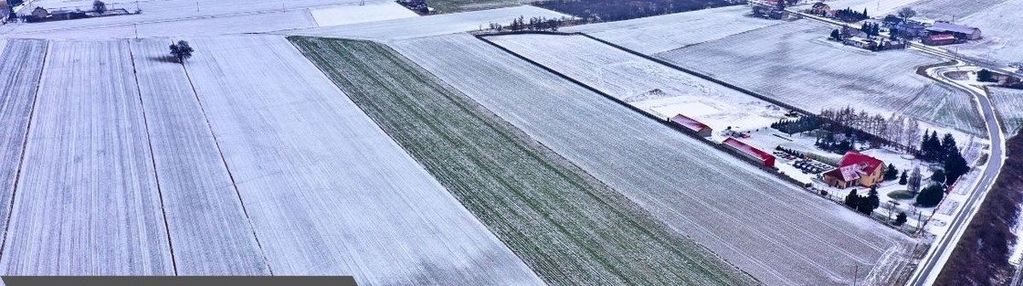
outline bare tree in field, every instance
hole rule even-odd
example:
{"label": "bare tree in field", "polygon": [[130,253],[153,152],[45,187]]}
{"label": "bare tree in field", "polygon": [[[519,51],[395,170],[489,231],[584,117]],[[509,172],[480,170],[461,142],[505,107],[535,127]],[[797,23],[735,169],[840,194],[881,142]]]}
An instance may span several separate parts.
{"label": "bare tree in field", "polygon": [[190,46],[188,42],[183,40],[181,40],[176,43],[170,45],[170,51],[171,55],[177,59],[181,63],[183,63],[185,59],[190,58],[194,50]]}
{"label": "bare tree in field", "polygon": [[104,14],[107,10],[107,8],[105,2],[98,0],[97,0],[93,2],[93,11],[99,14]]}
{"label": "bare tree in field", "polygon": [[917,15],[917,12],[912,9],[913,8],[907,7],[903,7],[898,11],[898,15],[904,19],[908,19],[913,17]]}

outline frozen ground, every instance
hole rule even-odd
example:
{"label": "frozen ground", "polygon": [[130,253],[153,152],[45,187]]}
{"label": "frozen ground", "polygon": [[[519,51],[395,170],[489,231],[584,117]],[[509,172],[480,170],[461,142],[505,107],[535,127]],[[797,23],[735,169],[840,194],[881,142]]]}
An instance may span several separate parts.
{"label": "frozen ground", "polygon": [[45,41],[29,40],[0,40],[0,47],[2,51],[0,55],[0,123],[0,157],[0,221],[4,221],[0,227],[7,229],[7,219],[10,214],[11,200],[22,159],[27,130],[37,91],[39,77],[41,73],[47,45]]}
{"label": "frozen ground", "polygon": [[988,91],[996,110],[1001,117],[1008,134],[1017,134],[1023,124],[1023,90],[997,87],[989,87]]}
{"label": "frozen ground", "polygon": [[270,271],[243,205],[208,124],[208,120],[199,103],[183,67],[166,59],[167,42],[160,40],[130,41],[133,61],[148,129],[149,142],[160,190],[163,197],[164,209],[178,275],[268,275]]}
{"label": "frozen ground", "polygon": [[961,19],[965,17],[987,9],[994,6],[1010,0],[974,0],[970,1],[952,0],[921,0],[907,6],[918,12],[918,16],[935,20],[941,20],[950,21],[954,19]]}
{"label": "frozen ground", "polygon": [[599,23],[568,27],[562,30],[569,32],[582,32],[645,54],[653,54],[703,42],[717,39],[771,25],[779,24],[785,22],[748,16],[751,8],[741,5],[716,8],[619,21]]}
{"label": "frozen ground", "polygon": [[727,260],[768,284],[852,284],[853,269],[858,265],[858,282],[878,284],[893,283],[896,269],[906,263],[904,253],[914,242],[903,235],[763,173],[758,169],[596,94],[582,88],[467,35],[452,35],[400,41],[392,44],[401,52],[545,145],[647,209],[674,230],[689,236]]}
{"label": "frozen ground", "polygon": [[155,176],[144,116],[126,42],[55,42],[50,44],[38,90],[15,194],[0,261],[3,273],[10,275],[71,275],[75,274],[110,275],[170,275],[174,272],[159,187]]}
{"label": "frozen ground", "polygon": [[802,20],[768,27],[689,47],[663,53],[656,55],[673,63],[705,73],[731,83],[811,111],[818,111],[825,108],[842,108],[849,106],[875,114],[887,116],[894,112],[902,113],[926,123],[953,128],[967,133],[982,134],[984,128],[972,105],[972,100],[968,94],[942,86],[926,77],[916,74],[916,67],[936,63],[935,59],[910,51],[890,51],[874,53],[825,40],[831,26]]}
{"label": "frozen ground", "polygon": [[[407,10],[398,10],[401,6],[386,0],[369,0],[367,6],[358,6],[361,0],[297,0],[293,1],[251,0],[151,0],[138,2],[138,6],[143,12],[137,15],[116,16],[36,23],[19,23],[0,26],[0,33],[4,37],[35,38],[90,39],[133,38],[138,32],[138,37],[218,35],[276,31],[300,28],[310,28],[332,23],[351,23],[406,16],[411,12]],[[34,2],[20,14],[28,13],[34,6],[45,7],[51,10],[72,10],[76,8],[91,10],[92,0],[40,0]],[[130,12],[136,11],[135,2],[126,0],[107,1],[109,9],[124,8]],[[349,15],[337,15],[338,9],[359,11],[356,18]],[[334,16],[345,16],[344,19]]]}
{"label": "frozen ground", "polygon": [[1020,11],[1023,11],[1023,0],[1009,0],[997,5],[994,5],[956,21],[958,23],[980,28],[985,38],[978,42],[958,45],[956,50],[962,53],[973,56],[995,61],[1004,64],[1019,63],[1023,62],[1023,24],[1020,20]]}
{"label": "frozen ground", "polygon": [[433,0],[429,2],[431,7],[436,9],[436,12],[443,13],[447,13],[463,11],[488,9],[500,7],[527,4],[533,2],[533,0]]}
{"label": "frozen ground", "polygon": [[738,271],[695,243],[673,232],[623,195],[612,190],[489,111],[384,45],[366,41],[300,37],[290,39],[362,109],[446,187],[457,198],[548,283],[558,285],[588,284],[691,285],[745,285],[753,283],[750,277]]}
{"label": "frozen ground", "polygon": [[583,36],[575,35],[568,36],[558,35],[524,34],[492,37],[488,39],[520,55],[657,116],[665,119],[682,114],[711,126],[714,131],[721,131],[729,127],[742,127],[757,128],[769,125],[784,117],[786,111],[777,106],[717,84],[671,68]]}
{"label": "frozen ground", "polygon": [[[276,36],[232,36],[188,39],[203,48],[184,67],[165,58],[166,40],[64,41],[6,40],[0,70],[6,81],[0,101],[5,120],[1,155],[15,163],[1,163],[3,215],[13,208],[0,255],[0,271],[6,274],[123,275],[327,275],[354,275],[360,284],[405,284],[450,282],[455,284],[540,283],[536,275],[286,40]],[[15,188],[12,167],[21,167]]]}
{"label": "frozen ground", "polygon": [[325,8],[311,9],[310,13],[319,27],[369,22],[414,17],[420,16],[403,6],[392,1],[393,2],[378,3],[363,5],[353,5]]}
{"label": "frozen ground", "polygon": [[1023,7],[1023,0],[977,0],[969,1],[947,0],[924,0],[911,6],[919,12],[919,16],[936,20],[951,21],[960,24],[976,27],[982,30],[983,39],[973,42],[955,45],[945,46],[944,48],[970,56],[984,59],[1004,65],[1023,62],[1023,39],[1020,35],[1023,31],[1023,25],[1019,20],[1019,12]]}
{"label": "frozen ground", "polygon": [[205,47],[186,66],[212,127],[271,267],[276,275],[346,274],[355,276],[359,284],[410,284],[442,281],[453,284],[538,283],[538,278],[447,191],[374,123],[286,40],[279,37],[222,37],[214,39],[193,39],[194,45]]}
{"label": "frozen ground", "polygon": [[531,6],[518,6],[512,7],[478,11],[390,20],[377,22],[290,31],[286,34],[308,36],[378,40],[394,40],[428,36],[450,34],[489,28],[489,23],[496,23],[507,24],[521,16],[527,19],[534,17],[557,18],[568,17],[567,15],[544,9]]}

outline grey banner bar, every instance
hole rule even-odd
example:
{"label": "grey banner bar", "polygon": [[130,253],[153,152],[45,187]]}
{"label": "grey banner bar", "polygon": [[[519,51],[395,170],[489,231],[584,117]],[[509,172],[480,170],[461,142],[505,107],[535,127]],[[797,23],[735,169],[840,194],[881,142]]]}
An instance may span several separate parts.
{"label": "grey banner bar", "polygon": [[124,286],[130,285],[163,286],[283,286],[352,286],[357,285],[353,277],[349,276],[2,276],[3,284],[10,286]]}

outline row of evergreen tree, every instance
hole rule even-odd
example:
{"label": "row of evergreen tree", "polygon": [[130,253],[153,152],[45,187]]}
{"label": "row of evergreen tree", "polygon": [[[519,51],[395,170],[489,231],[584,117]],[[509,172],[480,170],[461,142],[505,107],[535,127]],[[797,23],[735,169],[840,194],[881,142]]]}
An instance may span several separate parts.
{"label": "row of evergreen tree", "polygon": [[507,26],[496,23],[492,23],[489,25],[490,29],[500,32],[505,30],[516,31],[556,31],[567,21],[563,18],[556,18],[534,17],[529,18],[528,23],[522,15],[512,21],[512,23]]}
{"label": "row of evergreen tree", "polygon": [[943,163],[943,170],[944,180],[938,182],[948,185],[952,185],[963,175],[970,170],[968,163],[963,156],[954,138],[951,134],[947,134],[939,141],[937,131],[932,131],[929,135],[925,133],[916,157],[925,161],[939,163]]}
{"label": "row of evergreen tree", "polygon": [[869,18],[867,11],[867,9],[863,9],[862,13],[855,11],[850,8],[839,10],[835,12],[835,18],[848,22],[852,23],[861,21]]}

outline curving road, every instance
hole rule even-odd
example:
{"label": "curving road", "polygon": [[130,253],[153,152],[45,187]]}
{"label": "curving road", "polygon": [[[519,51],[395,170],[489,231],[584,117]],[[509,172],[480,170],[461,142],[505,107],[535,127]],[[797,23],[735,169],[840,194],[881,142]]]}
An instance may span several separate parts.
{"label": "curving road", "polygon": [[952,71],[961,66],[959,64],[934,68],[932,76],[938,81],[949,86],[966,91],[974,97],[978,111],[984,119],[991,143],[988,160],[980,179],[958,215],[954,217],[946,234],[933,244],[929,251],[915,272],[908,285],[930,285],[937,277],[951,253],[977,211],[984,198],[993,185],[1001,169],[1005,159],[1004,151],[1005,145],[1004,135],[1002,131],[1001,124],[987,95],[982,89],[960,83],[945,76],[945,72]]}

